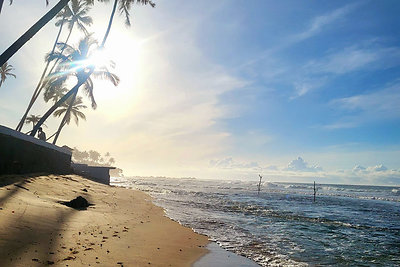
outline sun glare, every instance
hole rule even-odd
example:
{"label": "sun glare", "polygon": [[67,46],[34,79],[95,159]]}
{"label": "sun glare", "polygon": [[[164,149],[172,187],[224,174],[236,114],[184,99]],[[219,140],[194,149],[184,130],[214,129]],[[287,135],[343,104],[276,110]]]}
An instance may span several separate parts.
{"label": "sun glare", "polygon": [[110,57],[108,50],[105,48],[101,49],[98,49],[94,51],[88,60],[87,64],[95,66],[95,68],[100,68],[104,66],[109,67],[110,63],[112,60]]}
{"label": "sun glare", "polygon": [[[114,38],[107,42],[105,48],[95,51],[90,58],[89,62],[97,67],[104,65],[108,67],[109,71],[117,75],[121,81],[120,85],[116,88],[111,88],[110,83],[109,82],[96,79],[96,90],[95,95],[96,99],[100,101],[104,100],[104,104],[109,103],[114,103],[114,101],[125,101],[131,98],[133,94],[137,93],[135,89],[139,78],[142,67],[140,63],[143,59],[144,52],[141,40],[139,40],[123,32],[116,30]],[[110,61],[115,62],[115,67],[114,68],[109,65]]]}

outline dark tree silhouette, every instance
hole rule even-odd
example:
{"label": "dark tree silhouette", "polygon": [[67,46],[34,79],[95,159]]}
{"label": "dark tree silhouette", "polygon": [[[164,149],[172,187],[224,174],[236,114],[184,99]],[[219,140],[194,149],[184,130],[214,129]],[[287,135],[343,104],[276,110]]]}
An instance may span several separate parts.
{"label": "dark tree silhouette", "polygon": [[5,51],[0,55],[0,66],[4,64],[10,58],[25,44],[45,25],[53,18],[62,10],[62,8],[66,6],[70,0],[61,0],[50,10],[30,28],[17,40]]}
{"label": "dark tree silhouette", "polygon": [[[72,95],[77,93],[81,85],[85,83],[86,81],[94,71],[94,66],[93,66],[86,70],[78,77],[78,81],[76,85],[62,98],[47,111],[31,132],[31,136],[35,135],[41,124],[43,124],[48,117],[64,102]],[[113,20],[117,6],[118,0],[114,0],[112,12],[109,21],[107,29],[100,47],[101,50],[103,48],[110,32]],[[152,1],[148,0],[120,0],[122,4],[127,4],[127,2],[134,3],[136,2],[145,5],[149,4],[153,7],[156,5]]]}

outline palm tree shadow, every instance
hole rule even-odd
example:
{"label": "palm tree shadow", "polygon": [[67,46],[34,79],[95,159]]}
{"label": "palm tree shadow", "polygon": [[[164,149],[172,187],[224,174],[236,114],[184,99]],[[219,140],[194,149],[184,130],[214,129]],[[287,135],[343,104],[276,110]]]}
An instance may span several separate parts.
{"label": "palm tree shadow", "polygon": [[4,194],[4,196],[0,197],[0,206],[1,206],[11,197],[17,193],[22,189],[29,191],[29,189],[24,186],[26,184],[31,182],[30,178],[34,179],[36,177],[44,175],[43,173],[39,173],[37,174],[33,174],[28,177],[25,175],[8,175],[0,176],[0,188],[3,187],[8,186],[13,184],[15,186],[11,188],[7,188],[7,193]]}
{"label": "palm tree shadow", "polygon": [[6,233],[0,233],[0,236],[6,236],[13,239],[8,242],[5,240],[0,241],[0,266],[9,266],[14,262],[21,259],[25,253],[31,253],[30,257],[32,257],[32,264],[35,262],[45,265],[49,265],[54,264],[53,256],[56,251],[56,245],[61,237],[62,239],[62,226],[77,211],[73,209],[62,209],[57,216],[57,223],[51,225],[44,223],[39,224],[35,221],[39,218],[33,218],[27,221],[24,217],[16,222],[12,222],[13,226],[2,228],[8,232]]}

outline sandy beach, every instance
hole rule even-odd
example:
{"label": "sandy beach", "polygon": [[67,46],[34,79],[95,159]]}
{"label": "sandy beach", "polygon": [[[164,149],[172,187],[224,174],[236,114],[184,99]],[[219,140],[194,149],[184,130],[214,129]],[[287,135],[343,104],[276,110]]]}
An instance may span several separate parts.
{"label": "sandy beach", "polygon": [[[76,175],[53,175],[13,176],[0,176],[0,266],[37,266],[44,265],[67,266],[190,266],[208,251],[205,246],[209,243],[208,237],[194,233],[191,229],[182,226],[166,217],[162,209],[152,204],[151,197],[140,191],[103,185],[86,179]],[[78,210],[65,206],[60,202],[72,200],[78,196],[83,196],[93,205],[84,210]]]}

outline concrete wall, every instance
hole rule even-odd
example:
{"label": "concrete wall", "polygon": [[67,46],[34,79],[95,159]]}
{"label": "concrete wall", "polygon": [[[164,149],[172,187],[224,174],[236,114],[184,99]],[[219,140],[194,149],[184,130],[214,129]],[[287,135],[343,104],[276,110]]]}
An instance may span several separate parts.
{"label": "concrete wall", "polygon": [[109,170],[111,169],[115,169],[115,167],[92,166],[90,166],[86,165],[88,164],[82,164],[72,163],[72,165],[71,166],[75,173],[83,176],[97,182],[108,185],[110,184],[110,179]]}
{"label": "concrete wall", "polygon": [[4,126],[0,126],[0,174],[18,174],[44,172],[51,173],[71,173],[71,152],[59,147],[13,130]]}

